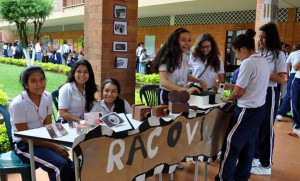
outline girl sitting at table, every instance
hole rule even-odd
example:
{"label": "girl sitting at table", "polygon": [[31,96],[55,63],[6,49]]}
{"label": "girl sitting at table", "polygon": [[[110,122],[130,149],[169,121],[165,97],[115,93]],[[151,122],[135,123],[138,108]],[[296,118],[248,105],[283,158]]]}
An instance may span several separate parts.
{"label": "girl sitting at table", "polygon": [[92,109],[95,98],[94,94],[96,93],[97,89],[97,85],[95,84],[95,80],[94,75],[91,64],[86,60],[78,61],[73,65],[66,82],[59,90],[58,106],[60,118],[59,118],[62,122],[67,121],[79,121],[84,119],[84,113],[88,112]]}
{"label": "girl sitting at table", "polygon": [[[10,117],[11,115],[12,132],[15,132],[33,129],[43,127],[44,125],[51,124],[52,106],[52,98],[50,93],[45,92],[46,82],[45,74],[42,68],[37,66],[31,66],[24,69],[20,76],[20,82],[25,90],[13,100],[9,107]],[[61,180],[65,181],[70,180],[75,180],[75,168],[73,163],[69,158],[69,154],[65,148],[57,144],[37,140],[33,140],[34,152],[34,157],[36,168],[40,167],[49,174],[49,180]],[[27,139],[21,139],[13,135],[14,148],[17,155],[24,163],[30,163],[30,157]]]}
{"label": "girl sitting at table", "polygon": [[188,81],[192,82],[196,82],[200,84],[203,90],[207,90],[207,86],[204,81],[193,76],[188,73],[189,69],[188,65],[189,57],[188,53],[190,49],[191,41],[191,37],[190,33],[187,29],[183,28],[179,28],[172,32],[167,41],[159,51],[155,58],[154,62],[156,66],[156,72],[159,72],[160,81],[159,98],[159,104],[168,104],[168,95],[169,91],[173,90],[182,91],[186,91],[190,94],[197,93],[201,93],[198,89],[194,87],[188,88]]}
{"label": "girl sitting at table", "polygon": [[127,101],[119,97],[119,96],[121,92],[121,87],[119,81],[113,78],[105,79],[101,86],[101,88],[102,100],[99,102],[95,102],[94,105],[93,110],[92,108],[91,112],[101,112],[103,116],[111,112],[122,113],[128,114],[132,112],[132,111],[131,107]]}

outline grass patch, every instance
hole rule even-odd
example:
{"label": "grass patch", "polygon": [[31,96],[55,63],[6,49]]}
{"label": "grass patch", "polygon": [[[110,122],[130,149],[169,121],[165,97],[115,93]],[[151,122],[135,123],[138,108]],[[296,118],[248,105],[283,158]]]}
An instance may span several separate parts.
{"label": "grass patch", "polygon": [[[0,63],[0,83],[2,86],[3,91],[7,94],[9,98],[13,98],[20,94],[23,89],[19,82],[19,78],[20,74],[24,69],[24,67],[20,67],[20,66],[6,64]],[[46,91],[51,92],[55,90],[66,81],[67,77],[66,75],[62,74],[45,71],[46,72],[46,76],[47,82]]]}

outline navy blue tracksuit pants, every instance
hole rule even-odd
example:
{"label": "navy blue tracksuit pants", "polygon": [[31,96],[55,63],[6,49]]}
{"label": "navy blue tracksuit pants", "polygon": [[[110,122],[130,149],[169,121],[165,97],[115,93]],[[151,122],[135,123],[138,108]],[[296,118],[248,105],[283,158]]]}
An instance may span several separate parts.
{"label": "navy blue tracksuit pants", "polygon": [[289,78],[287,84],[287,88],[285,96],[282,101],[281,104],[281,105],[278,111],[278,115],[286,116],[287,114],[287,112],[291,111],[291,89],[293,78],[294,80],[295,73],[291,73],[289,76]]}
{"label": "navy blue tracksuit pants", "polygon": [[297,129],[300,129],[300,79],[298,78],[294,78],[292,85],[292,97],[291,95],[292,100],[292,104],[293,118],[293,127]]}
{"label": "navy blue tracksuit pants", "polygon": [[265,105],[257,108],[244,108],[236,107],[234,114],[232,118],[228,127],[224,143],[223,144],[221,157],[219,174],[216,176],[215,180],[232,181],[232,180],[239,181],[243,181],[247,180],[250,176],[250,172],[253,158],[255,150],[255,143],[260,125],[265,115],[266,111]]}
{"label": "navy blue tracksuit pants", "polygon": [[259,129],[258,137],[257,138],[256,149],[255,153],[254,158],[259,159],[262,166],[265,167],[270,167],[272,163],[272,159],[274,144],[274,131],[273,127],[278,108],[279,98],[279,92],[277,87],[268,87],[267,92],[266,99],[266,103],[265,103],[267,111],[266,112],[265,118],[263,120]]}
{"label": "navy blue tracksuit pants", "polygon": [[[71,160],[67,160],[57,153],[50,149],[46,147],[38,146],[34,146],[34,156],[35,164],[37,168],[41,167],[43,170],[47,172],[49,177],[50,181],[75,181],[75,168],[74,164]],[[16,154],[17,154],[20,159],[25,163],[30,163],[29,147],[27,143],[20,141],[20,142],[14,144]]]}

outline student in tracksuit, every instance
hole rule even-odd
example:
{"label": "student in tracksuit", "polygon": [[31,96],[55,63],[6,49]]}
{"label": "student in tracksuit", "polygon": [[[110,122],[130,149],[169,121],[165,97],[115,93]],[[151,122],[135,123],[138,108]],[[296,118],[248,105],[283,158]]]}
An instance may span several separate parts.
{"label": "student in tracksuit", "polygon": [[274,145],[274,131],[273,127],[278,108],[279,98],[279,91],[277,87],[277,83],[282,84],[284,83],[286,71],[286,60],[285,53],[281,49],[279,36],[276,24],[272,23],[268,23],[259,28],[259,40],[260,52],[262,56],[266,58],[270,71],[270,77],[268,85],[266,100],[267,113],[260,127],[259,134],[258,134],[256,151],[252,165],[251,173],[259,175],[270,175],[271,173],[272,157]]}
{"label": "student in tracksuit", "polygon": [[300,55],[298,55],[295,59],[294,63],[292,65],[296,72],[295,77],[292,84],[292,92],[291,94],[292,100],[293,126],[293,132],[298,135],[299,138],[300,136]]}
{"label": "student in tracksuit", "polygon": [[283,116],[287,116],[287,112],[291,111],[291,88],[292,82],[294,79],[296,71],[294,69],[292,65],[295,59],[299,54],[300,56],[300,44],[298,44],[297,47],[297,51],[292,52],[288,57],[286,61],[287,65],[287,72],[289,72],[288,77],[287,88],[286,93],[281,103],[281,105],[278,111],[278,115],[276,116],[277,120],[282,120],[283,118]]}
{"label": "student in tracksuit", "polygon": [[[44,72],[41,67],[35,66],[29,66],[20,74],[20,82],[25,90],[14,99],[10,105],[9,110],[11,117],[12,133],[19,131],[27,130],[42,127],[47,124],[51,124],[52,106],[52,99],[51,94],[45,91],[46,81]],[[70,181],[75,180],[75,168],[73,162],[69,159],[69,155],[66,149],[60,145],[48,142],[33,140],[34,150],[34,158],[36,167],[40,167],[47,172],[51,181]],[[28,163],[30,162],[29,147],[26,139],[17,138],[13,135],[14,148],[17,155],[23,162]]]}
{"label": "student in tracksuit", "polygon": [[266,60],[259,54],[255,53],[255,49],[254,38],[244,34],[240,35],[233,41],[231,46],[238,59],[242,60],[236,84],[233,91],[228,98],[222,101],[227,102],[237,99],[237,105],[232,118],[228,127],[222,150],[219,173],[215,178],[215,180],[249,180],[251,165],[255,149],[255,143],[259,128],[265,114],[266,110],[264,106],[268,80],[270,74]]}

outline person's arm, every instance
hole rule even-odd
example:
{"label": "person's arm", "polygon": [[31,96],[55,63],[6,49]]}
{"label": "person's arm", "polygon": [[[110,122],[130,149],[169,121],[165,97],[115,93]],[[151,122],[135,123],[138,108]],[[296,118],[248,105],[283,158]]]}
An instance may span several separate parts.
{"label": "person's arm", "polygon": [[67,121],[80,121],[81,119],[74,116],[69,113],[67,109],[59,109],[59,113],[60,117]]}
{"label": "person's arm", "polygon": [[70,106],[72,98],[71,87],[71,85],[70,84],[66,84],[60,88],[59,91],[58,105],[59,111],[58,109],[60,117],[67,121],[77,121],[81,120],[81,119],[74,116],[69,113],[68,109]]}
{"label": "person's arm", "polygon": [[244,94],[245,90],[243,88],[236,86],[234,87],[236,88],[234,88],[232,93],[230,94],[228,98],[224,99],[223,98],[223,102],[227,102],[226,103],[230,101],[232,101],[240,97]]}
{"label": "person's arm", "polygon": [[285,73],[280,73],[278,74],[270,74],[270,80],[280,84],[284,84],[285,80]]}
{"label": "person's arm", "polygon": [[195,77],[190,74],[188,74],[187,80],[191,82],[196,82],[200,84],[202,89],[205,91],[207,91],[208,87],[207,89],[207,84],[201,79],[199,79]]}

